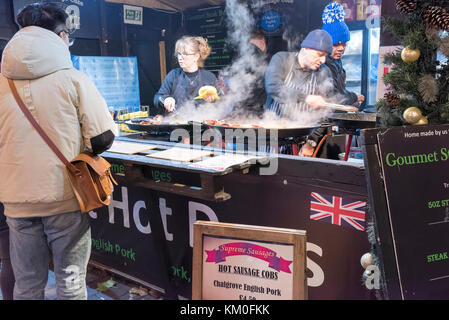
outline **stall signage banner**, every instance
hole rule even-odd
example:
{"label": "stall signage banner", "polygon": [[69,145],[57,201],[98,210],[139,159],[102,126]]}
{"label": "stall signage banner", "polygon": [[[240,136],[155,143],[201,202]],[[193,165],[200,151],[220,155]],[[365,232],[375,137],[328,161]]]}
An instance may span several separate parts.
{"label": "stall signage banner", "polygon": [[129,24],[143,25],[143,8],[141,7],[131,6],[127,5],[123,5],[124,11],[124,23]]}
{"label": "stall signage banner", "polygon": [[449,134],[449,125],[436,125],[432,126],[411,126],[396,128],[378,133],[378,142],[380,150],[389,218],[394,246],[396,267],[399,277],[400,289],[403,299],[449,299],[449,293],[449,146],[448,142]]}
{"label": "stall signage banner", "polygon": [[[99,8],[99,1],[71,0],[55,0],[49,1],[43,1],[46,2],[51,2],[59,4],[66,12],[68,16],[68,20],[67,22],[73,32],[70,36],[75,38],[98,39],[100,35],[100,23],[98,18],[100,13]],[[13,5],[15,17],[16,18],[21,9],[28,5],[40,1],[32,0],[13,0]]]}
{"label": "stall signage banner", "polygon": [[[114,170],[114,175],[120,185],[116,187],[109,206],[98,209],[95,215],[91,215],[92,236],[95,240],[92,249],[92,259],[114,269],[168,291],[173,289],[180,298],[191,299],[192,287],[192,249],[194,245],[194,223],[199,220],[254,225],[274,226],[307,230],[306,258],[308,293],[309,299],[366,299],[370,293],[359,281],[364,270],[360,264],[360,257],[369,250],[369,244],[365,233],[353,228],[345,228],[332,224],[310,219],[310,196],[311,192],[309,188],[289,183],[287,188],[277,188],[277,182],[268,176],[258,177],[247,174],[243,183],[241,175],[225,175],[225,190],[232,194],[232,198],[226,202],[215,203],[143,188],[133,185],[132,179],[125,175],[125,167],[114,158],[108,158]],[[236,259],[251,259],[258,267],[260,276],[270,271],[283,278],[291,276],[287,269],[293,270],[293,264],[279,263],[279,272],[269,264],[276,265],[262,255],[257,257],[241,255],[226,255],[224,262],[205,262],[208,254],[204,252],[203,265],[216,270],[221,265],[237,265]],[[288,247],[282,246],[282,250],[271,243],[256,243],[241,240],[248,238],[232,236],[240,240],[229,240],[225,243],[248,243],[266,248],[261,251],[266,253],[275,252],[280,261],[292,261],[291,253],[283,253]],[[322,194],[331,194],[331,190],[313,187],[313,191]],[[216,240],[207,250],[215,251],[223,244]],[[273,285],[279,281],[271,280],[271,290],[280,287]],[[245,291],[247,298],[254,297],[253,293]],[[281,289],[281,297],[286,297],[285,289]],[[149,180],[153,174],[151,169],[147,174]],[[261,197],[260,194],[270,194],[270,197]],[[271,299],[277,297],[273,295],[265,298]],[[338,196],[346,197],[344,192]],[[247,277],[248,282],[253,277]],[[297,207],[290,204],[297,203]]]}
{"label": "stall signage banner", "polygon": [[283,244],[255,241],[251,241],[205,235],[203,239],[203,297],[207,299],[218,300],[257,300],[261,299],[270,300],[290,300],[293,296],[293,275],[291,270],[293,259],[293,244]]}

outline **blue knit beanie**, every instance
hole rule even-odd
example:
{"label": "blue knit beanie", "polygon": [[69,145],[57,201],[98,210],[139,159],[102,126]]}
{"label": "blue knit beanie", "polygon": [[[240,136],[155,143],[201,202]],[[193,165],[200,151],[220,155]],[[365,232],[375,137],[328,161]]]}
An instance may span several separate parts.
{"label": "blue knit beanie", "polygon": [[334,45],[341,43],[347,43],[350,39],[350,33],[348,28],[344,21],[344,10],[342,5],[336,2],[330,2],[325,8],[322,15],[322,19],[323,25],[322,29],[326,31],[331,35]]}
{"label": "blue knit beanie", "polygon": [[302,42],[301,44],[301,48],[308,48],[317,50],[325,52],[331,55],[332,53],[333,48],[332,39],[328,32],[327,32],[323,30],[317,29],[312,31],[311,31]]}

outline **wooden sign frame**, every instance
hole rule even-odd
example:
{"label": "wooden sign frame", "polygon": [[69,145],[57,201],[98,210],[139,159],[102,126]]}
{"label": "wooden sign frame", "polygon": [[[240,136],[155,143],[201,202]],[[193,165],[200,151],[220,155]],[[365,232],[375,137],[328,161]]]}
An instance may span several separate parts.
{"label": "wooden sign frame", "polygon": [[377,138],[377,134],[386,130],[379,128],[362,130],[362,144],[364,155],[364,162],[366,170],[366,175],[369,203],[369,215],[373,221],[375,236],[377,243],[375,244],[377,257],[379,261],[381,274],[381,289],[384,299],[391,300],[401,300],[401,296],[398,272],[394,266],[396,265],[394,247],[394,243],[391,231],[391,226],[388,217],[388,203],[385,191],[385,187]]}
{"label": "wooden sign frame", "polygon": [[292,296],[293,300],[305,300],[308,298],[306,269],[306,231],[290,229],[266,227],[249,225],[235,224],[206,221],[197,221],[194,225],[194,238],[192,272],[192,300],[203,300],[203,294],[202,290],[203,286],[203,236],[213,236],[232,239],[233,240],[238,239],[250,241],[260,241],[265,244],[270,243],[278,244],[293,245],[293,257],[292,268],[293,281]]}

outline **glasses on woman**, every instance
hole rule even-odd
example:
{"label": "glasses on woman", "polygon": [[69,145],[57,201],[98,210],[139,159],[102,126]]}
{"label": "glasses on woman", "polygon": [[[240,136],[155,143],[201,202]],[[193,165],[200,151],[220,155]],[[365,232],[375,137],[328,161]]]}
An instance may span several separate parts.
{"label": "glasses on woman", "polygon": [[66,30],[61,31],[64,33],[65,33],[68,39],[69,47],[73,45],[75,40],[75,39],[69,36],[69,32]]}
{"label": "glasses on woman", "polygon": [[69,47],[73,45],[75,40],[74,38],[70,37],[70,33],[67,28],[66,30],[65,28],[59,31],[55,31],[56,34],[58,35],[62,32],[67,38],[68,39],[68,43]]}
{"label": "glasses on woman", "polygon": [[175,56],[179,58],[180,57],[185,57],[193,55],[195,55],[195,53],[189,53],[181,52],[183,53],[179,52],[177,52],[176,51]]}

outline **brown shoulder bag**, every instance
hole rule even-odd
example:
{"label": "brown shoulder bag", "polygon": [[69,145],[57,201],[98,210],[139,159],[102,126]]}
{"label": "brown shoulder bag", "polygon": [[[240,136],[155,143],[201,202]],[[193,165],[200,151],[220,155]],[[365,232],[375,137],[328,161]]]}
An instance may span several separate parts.
{"label": "brown shoulder bag", "polygon": [[85,213],[101,207],[110,203],[110,197],[114,189],[113,184],[117,185],[110,171],[110,164],[102,157],[85,152],[79,154],[76,158],[69,162],[38,124],[18,94],[13,80],[7,79],[14,97],[19,106],[26,117],[50,148],[66,166],[68,174],[73,190],[78,201],[82,212]]}

